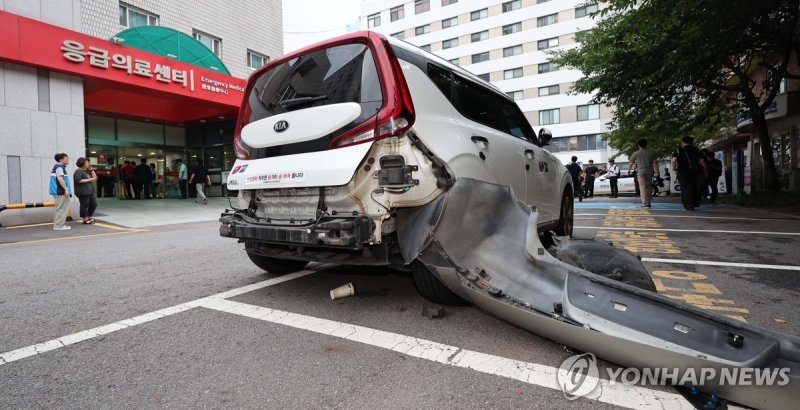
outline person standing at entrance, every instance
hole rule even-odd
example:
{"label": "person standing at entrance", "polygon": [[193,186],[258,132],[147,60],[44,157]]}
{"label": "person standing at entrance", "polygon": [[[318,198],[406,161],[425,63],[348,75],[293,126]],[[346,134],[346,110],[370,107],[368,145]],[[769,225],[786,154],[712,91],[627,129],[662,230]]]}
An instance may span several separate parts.
{"label": "person standing at entrance", "polygon": [[710,203],[715,205],[718,195],[718,178],[722,175],[723,165],[721,161],[715,157],[713,152],[708,151],[706,154],[706,163],[708,172],[708,176],[706,183],[710,192]]}
{"label": "person standing at entrance", "polygon": [[142,158],[139,165],[135,167],[136,186],[135,199],[141,199],[142,190],[144,192],[144,199],[150,199],[151,193],[152,172],[150,167],[148,166],[146,158]]}
{"label": "person standing at entrance", "polygon": [[97,207],[96,193],[93,183],[98,180],[98,176],[88,160],[82,156],[76,162],[77,169],[74,174],[75,191],[80,203],[80,215],[84,224],[94,224],[93,215]]}
{"label": "person standing at entrance", "polygon": [[653,191],[652,184],[653,175],[660,176],[657,160],[652,152],[647,147],[647,139],[640,139],[637,144],[639,148],[630,158],[631,164],[636,164],[637,174],[636,178],[640,187],[642,206],[650,209]]}
{"label": "person standing at entrance", "polygon": [[594,182],[599,170],[594,164],[593,160],[588,160],[588,165],[584,172],[584,182],[586,186],[586,190],[585,197],[589,198],[593,198],[594,190]]}
{"label": "person standing at entrance", "polygon": [[182,159],[176,159],[176,162],[179,166],[178,177],[179,181],[180,199],[187,199],[188,183],[188,170],[186,164],[183,163]]}
{"label": "person standing at entrance", "polygon": [[188,183],[195,183],[197,194],[196,202],[204,204],[207,204],[208,199],[204,193],[204,188],[211,185],[210,177],[208,174],[208,169],[203,165],[203,160],[198,158],[196,161],[196,165],[193,170]]}
{"label": "person standing at entrance", "polygon": [[133,191],[136,183],[135,168],[133,161],[125,161],[124,165],[121,169],[122,176],[124,180],[124,187],[123,192],[126,199],[134,199]]}
{"label": "person standing at entrance", "polygon": [[676,171],[681,195],[682,203],[685,209],[691,211],[700,206],[700,182],[702,177],[705,173],[705,162],[701,156],[699,149],[692,145],[694,141],[692,137],[687,136],[682,139],[681,148],[674,152],[672,156],[672,166],[674,171]]}
{"label": "person standing at entrance", "polygon": [[618,198],[618,179],[621,174],[619,167],[615,164],[615,160],[609,158],[608,162],[607,175],[610,185],[611,193],[611,198]]}
{"label": "person standing at entrance", "polygon": [[582,198],[583,198],[581,185],[580,178],[582,171],[581,167],[577,163],[577,156],[571,156],[571,163],[566,166],[571,176],[573,184],[574,195],[578,198],[579,202],[582,202]]}
{"label": "person standing at entrance", "polygon": [[53,229],[58,231],[71,229],[71,227],[66,225],[67,213],[72,193],[71,185],[66,171],[66,167],[69,163],[69,158],[67,154],[63,153],[59,153],[54,156],[56,164],[53,166],[49,183],[49,192],[54,198],[55,205]]}

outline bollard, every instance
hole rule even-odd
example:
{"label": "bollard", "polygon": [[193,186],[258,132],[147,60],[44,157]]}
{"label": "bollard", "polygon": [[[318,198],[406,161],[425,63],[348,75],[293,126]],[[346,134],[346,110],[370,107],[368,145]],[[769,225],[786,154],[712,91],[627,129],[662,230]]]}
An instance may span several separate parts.
{"label": "bollard", "polygon": [[[0,206],[0,212],[7,210],[24,209],[28,208],[51,207],[55,206],[55,202],[51,201],[46,202],[24,203],[6,204]],[[2,227],[2,224],[0,224],[0,227]]]}

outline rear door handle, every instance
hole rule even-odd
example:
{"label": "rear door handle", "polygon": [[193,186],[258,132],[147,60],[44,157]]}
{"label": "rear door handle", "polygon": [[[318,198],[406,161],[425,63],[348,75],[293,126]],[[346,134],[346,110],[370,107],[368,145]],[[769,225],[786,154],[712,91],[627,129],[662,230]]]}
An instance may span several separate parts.
{"label": "rear door handle", "polygon": [[471,138],[472,142],[476,143],[477,144],[481,144],[481,142],[484,146],[485,147],[489,145],[489,143],[488,139],[482,136],[472,136]]}

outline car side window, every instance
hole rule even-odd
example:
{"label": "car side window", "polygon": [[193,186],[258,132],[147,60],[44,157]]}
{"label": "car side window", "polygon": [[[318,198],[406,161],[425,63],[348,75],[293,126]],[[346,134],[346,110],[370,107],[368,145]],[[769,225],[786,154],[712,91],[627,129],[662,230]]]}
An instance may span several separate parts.
{"label": "car side window", "polygon": [[454,88],[454,105],[461,114],[474,121],[490,127],[502,132],[527,141],[533,141],[534,134],[532,129],[513,101],[507,99],[467,79],[456,74],[453,80]]}
{"label": "car side window", "polygon": [[452,75],[450,71],[434,64],[428,62],[427,69],[427,75],[448,100],[452,101]]}

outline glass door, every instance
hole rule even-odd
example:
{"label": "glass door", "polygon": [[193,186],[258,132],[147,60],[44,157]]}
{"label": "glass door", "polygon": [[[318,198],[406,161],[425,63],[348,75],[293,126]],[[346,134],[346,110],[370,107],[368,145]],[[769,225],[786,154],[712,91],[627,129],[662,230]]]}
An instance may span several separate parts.
{"label": "glass door", "polygon": [[[181,147],[167,147],[164,152],[165,156],[163,161],[164,167],[163,178],[162,183],[164,187],[164,194],[166,198],[178,198],[182,197],[179,177],[180,165],[177,160],[181,160],[186,165],[187,173],[186,177],[188,180],[188,170],[191,169],[190,165],[187,161],[185,149]],[[185,186],[183,190],[187,190]]]}

